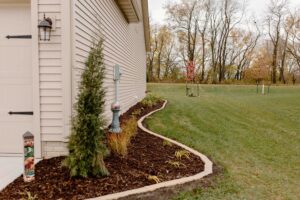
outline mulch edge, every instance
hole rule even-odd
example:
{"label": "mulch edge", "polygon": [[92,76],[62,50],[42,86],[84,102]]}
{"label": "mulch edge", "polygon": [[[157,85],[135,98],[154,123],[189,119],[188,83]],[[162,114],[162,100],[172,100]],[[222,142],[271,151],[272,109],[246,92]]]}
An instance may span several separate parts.
{"label": "mulch edge", "polygon": [[204,163],[204,171],[201,172],[192,176],[182,178],[164,182],[139,188],[122,192],[106,195],[99,197],[89,199],[92,200],[104,200],[123,199],[121,200],[129,199],[133,200],[134,199],[152,199],[156,197],[155,199],[164,199],[171,196],[175,193],[182,192],[188,191],[198,187],[203,178],[213,173],[213,162],[209,160],[207,156],[187,146],[176,141],[149,130],[143,126],[142,122],[149,116],[158,111],[164,109],[167,103],[166,99],[162,107],[151,112],[145,115],[138,120],[138,127],[144,131],[150,134],[168,141],[183,148],[197,156],[201,158]]}

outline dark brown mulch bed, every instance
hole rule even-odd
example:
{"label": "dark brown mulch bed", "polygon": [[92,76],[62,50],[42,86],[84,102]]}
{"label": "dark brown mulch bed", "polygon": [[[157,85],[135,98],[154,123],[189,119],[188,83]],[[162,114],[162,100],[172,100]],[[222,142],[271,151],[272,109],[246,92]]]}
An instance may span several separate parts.
{"label": "dark brown mulch bed", "polygon": [[[74,179],[70,178],[69,173],[66,168],[62,167],[61,163],[64,157],[56,157],[51,159],[43,160],[36,165],[36,181],[29,183],[24,183],[22,175],[4,189],[0,194],[0,199],[19,199],[27,196],[23,194],[29,191],[32,196],[36,195],[38,199],[85,199],[128,190],[154,184],[156,183],[149,180],[148,175],[156,176],[162,181],[167,181],[193,175],[204,170],[204,164],[200,158],[192,154],[187,158],[181,158],[181,161],[175,157],[175,152],[182,149],[176,145],[168,146],[163,144],[163,140],[144,132],[139,129],[137,135],[132,139],[127,158],[122,158],[112,154],[104,160],[111,176],[98,178],[97,177]],[[138,117],[142,116],[149,112],[162,106],[163,101],[151,108],[143,108],[140,102],[120,117],[122,122],[131,116],[131,113],[138,109],[142,111]],[[181,163],[180,167],[175,167],[166,161],[178,161]]]}

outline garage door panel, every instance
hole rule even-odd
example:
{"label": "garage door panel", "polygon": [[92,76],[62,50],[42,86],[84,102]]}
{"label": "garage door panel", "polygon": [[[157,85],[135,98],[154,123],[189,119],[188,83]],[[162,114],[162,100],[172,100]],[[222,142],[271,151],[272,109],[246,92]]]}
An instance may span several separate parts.
{"label": "garage door panel", "polygon": [[32,99],[32,81],[31,50],[31,39],[7,39],[6,35],[29,35],[31,30],[30,19],[30,5],[0,5],[0,86],[0,137],[5,139],[0,139],[0,156],[10,154],[15,155],[22,154],[23,151],[22,136],[26,131],[32,132],[33,124],[33,116],[29,115],[10,115],[8,111],[18,112],[31,111],[33,110]]}
{"label": "garage door panel", "polygon": [[16,86],[0,87],[1,94],[2,94],[0,99],[1,104],[0,109],[1,107],[1,110],[13,111],[32,110],[32,86],[30,85],[26,86],[22,85],[14,85]]}
{"label": "garage door panel", "polygon": [[5,138],[3,138],[1,144],[0,153],[22,153],[23,151],[23,147],[22,136],[26,131],[27,130],[32,130],[32,124],[28,123],[28,119],[24,121],[18,121],[18,126],[15,126],[16,123],[14,122],[6,122],[6,124],[1,130],[1,134],[5,134]]}
{"label": "garage door panel", "polygon": [[[1,25],[5,25],[5,29],[1,30],[1,34],[6,36],[7,35],[12,35],[13,33],[14,32],[19,33],[23,32],[23,34],[30,34],[31,26],[30,27],[31,21],[27,19],[30,19],[30,4],[15,5],[5,4],[0,4],[0,8],[1,14],[0,23]],[[29,26],[26,25],[30,24],[29,25]]]}
{"label": "garage door panel", "polygon": [[26,52],[31,52],[31,48],[29,43],[27,46],[18,47],[4,46],[3,47],[0,43],[0,72],[3,76],[4,72],[6,76],[12,76],[10,77],[18,76],[22,75],[22,77],[31,77],[32,75],[30,68],[31,70],[31,59],[30,54],[28,58],[28,53],[23,53]]}

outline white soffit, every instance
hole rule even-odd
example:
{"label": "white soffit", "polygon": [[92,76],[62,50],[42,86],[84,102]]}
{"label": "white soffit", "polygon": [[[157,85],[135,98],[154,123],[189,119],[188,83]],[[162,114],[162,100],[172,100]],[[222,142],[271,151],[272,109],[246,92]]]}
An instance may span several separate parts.
{"label": "white soffit", "polygon": [[115,1],[118,5],[124,16],[128,22],[129,23],[134,23],[139,22],[140,18],[140,11],[138,5],[137,0],[115,0]]}

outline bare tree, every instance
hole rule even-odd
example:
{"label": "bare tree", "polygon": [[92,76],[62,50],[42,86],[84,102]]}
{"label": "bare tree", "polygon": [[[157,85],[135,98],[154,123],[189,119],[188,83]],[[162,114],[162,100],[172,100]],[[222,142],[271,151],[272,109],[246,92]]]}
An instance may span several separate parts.
{"label": "bare tree", "polygon": [[[251,72],[252,63],[255,62],[257,55],[262,62],[264,55],[271,59],[268,75],[274,84],[278,79],[284,83],[290,79],[293,71],[300,69],[300,17],[299,12],[288,13],[288,0],[269,0],[268,11],[266,16],[263,21],[266,29],[265,33],[268,34],[263,36],[259,25],[251,18],[245,17],[246,0],[181,0],[179,1],[171,1],[165,6],[168,18],[166,25],[152,25],[151,42],[151,51],[148,55],[148,80],[162,80],[177,79],[182,81],[185,74],[183,69],[190,64],[197,66],[196,70],[197,76],[201,82],[222,83],[224,80],[231,79],[241,80],[245,78],[245,71]],[[258,53],[262,47],[267,52],[261,55]]]}
{"label": "bare tree", "polygon": [[222,21],[221,26],[221,32],[219,40],[218,52],[219,76],[219,82],[221,82],[225,77],[225,72],[226,62],[228,58],[228,40],[230,36],[231,31],[237,27],[241,22],[244,16],[244,9],[245,4],[239,4],[237,1],[233,0],[224,0],[221,8],[222,12],[222,18],[221,16]]}
{"label": "bare tree", "polygon": [[217,6],[217,4],[213,1],[211,0],[210,4],[209,27],[209,32],[210,36],[209,39],[209,43],[211,59],[211,69],[212,83],[217,83],[217,64],[218,66],[217,57],[217,50],[218,34],[219,28],[221,24],[221,20],[219,20],[220,15],[220,11]]}
{"label": "bare tree", "polygon": [[[235,65],[236,67],[235,79],[237,80],[241,80],[242,78],[243,72],[246,66],[249,66],[251,61],[253,60],[254,52],[257,45],[259,39],[261,35],[260,30],[255,20],[253,24],[254,25],[252,28],[248,27],[249,31],[244,31],[241,29],[236,29],[231,31],[231,36],[230,34],[232,46],[231,55],[229,59],[229,64],[231,65]],[[253,27],[255,27],[256,31],[256,32],[252,31]],[[249,21],[248,24],[252,24]]]}
{"label": "bare tree", "polygon": [[199,4],[197,0],[181,0],[181,2],[170,3],[166,6],[167,12],[169,19],[173,26],[172,26],[179,35],[180,41],[185,47],[181,47],[184,63],[187,64],[187,62],[194,62],[195,58],[196,47],[196,43],[198,34],[198,14],[197,12],[199,8]]}
{"label": "bare tree", "polygon": [[244,15],[244,4],[241,4],[234,0],[230,0],[218,1],[210,0],[209,25],[208,24],[210,54],[211,58],[211,63],[212,71],[211,69],[212,77],[212,82],[215,83],[220,82],[225,79],[226,66],[230,65],[230,56],[235,49],[230,48],[230,45],[228,44],[231,32],[238,27],[242,20]]}
{"label": "bare tree", "polygon": [[285,34],[284,38],[282,42],[283,43],[282,47],[282,51],[280,68],[279,81],[284,83],[285,85],[286,81],[284,75],[286,60],[287,55],[287,51],[288,39],[292,28],[293,26],[293,22],[292,24],[288,17],[285,22],[284,25],[284,34]]}
{"label": "bare tree", "polygon": [[160,28],[158,34],[158,41],[157,56],[156,60],[157,66],[156,70],[157,80],[160,80],[161,69],[162,59],[162,55],[166,44],[166,40],[165,42],[167,36],[165,35],[166,31],[166,27],[164,26]]}
{"label": "bare tree", "polygon": [[201,63],[201,68],[200,81],[203,82],[204,80],[205,70],[206,52],[206,43],[207,39],[206,38],[210,15],[211,7],[211,0],[205,0],[201,6],[201,10],[199,19],[198,32],[200,33],[201,41],[202,56]]}
{"label": "bare tree", "polygon": [[163,63],[165,64],[164,79],[168,79],[170,75],[170,70],[172,69],[173,65],[177,64],[176,63],[176,54],[174,57],[174,49],[175,43],[173,38],[172,40],[168,46],[166,50],[165,62]]}
{"label": "bare tree", "polygon": [[300,18],[299,9],[297,10],[296,8],[295,12],[289,14],[289,16],[287,22],[290,27],[289,30],[289,35],[287,47],[287,51],[294,59],[300,71]]}
{"label": "bare tree", "polygon": [[147,57],[147,80],[149,81],[153,81],[154,78],[153,77],[154,73],[153,75],[154,63],[155,55],[157,51],[158,47],[158,41],[157,34],[158,30],[157,29],[157,25],[151,24],[151,29],[150,46],[150,52]]}
{"label": "bare tree", "polygon": [[287,2],[288,4],[287,0],[270,0],[270,2],[268,8],[268,14],[266,20],[268,27],[268,34],[270,38],[273,45],[272,66],[272,82],[276,84],[277,78],[278,56],[278,52],[280,43],[280,38],[282,30],[284,20],[284,16],[286,12]]}

